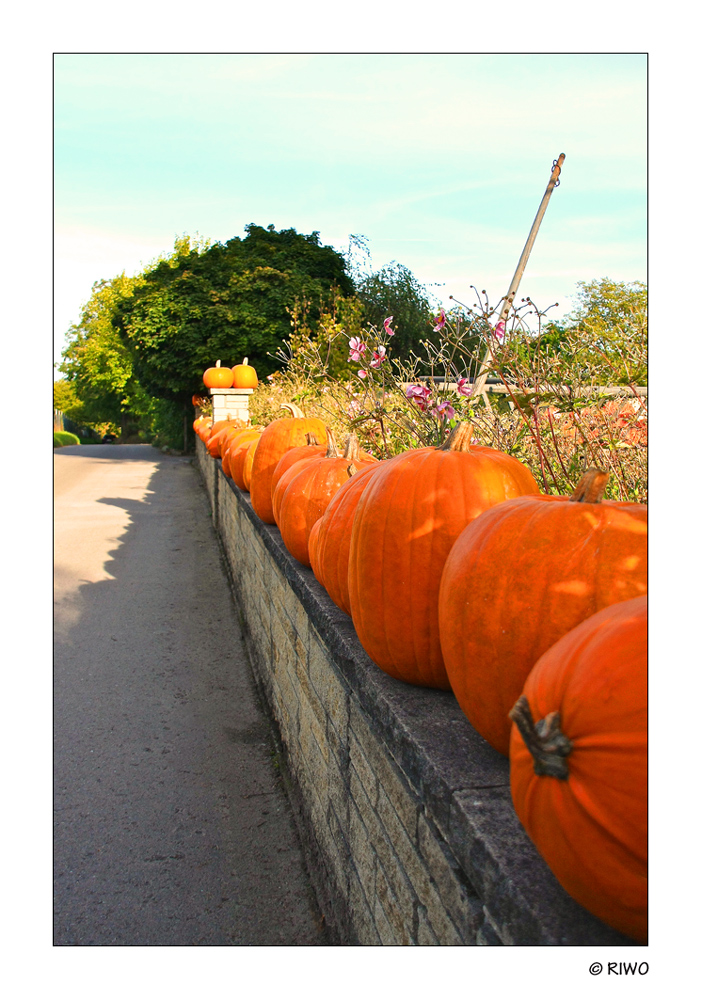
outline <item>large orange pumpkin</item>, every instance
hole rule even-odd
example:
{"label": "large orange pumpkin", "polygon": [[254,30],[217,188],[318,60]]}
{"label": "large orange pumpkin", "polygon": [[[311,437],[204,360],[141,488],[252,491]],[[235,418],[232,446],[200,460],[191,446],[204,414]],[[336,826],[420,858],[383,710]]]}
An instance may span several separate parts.
{"label": "large orange pumpkin", "polygon": [[375,463],[361,468],[337,491],[319,521],[314,548],[310,537],[309,547],[311,567],[316,578],[326,590],[333,602],[347,614],[351,616],[348,581],[349,556],[352,526],[357,505],[369,479],[380,467],[382,463]]}
{"label": "large orange pumpkin", "polygon": [[647,598],[643,596],[611,605],[590,617],[560,639],[538,659],[511,714],[510,783],[516,813],[542,856],[566,891],[605,923],[643,943],[647,935]]}
{"label": "large orange pumpkin", "polygon": [[257,374],[254,368],[248,364],[248,358],[245,357],[242,364],[236,365],[232,368],[232,374],[233,378],[232,385],[235,388],[246,388],[255,389],[258,385],[258,381]]}
{"label": "large orange pumpkin", "polygon": [[233,381],[233,377],[232,370],[227,367],[221,366],[221,361],[217,360],[216,365],[207,369],[203,375],[203,382],[207,388],[231,388]]}
{"label": "large orange pumpkin", "polygon": [[472,427],[467,423],[458,424],[444,444],[436,448],[413,449],[384,462],[363,491],[354,516],[349,557],[349,595],[353,622],[361,644],[374,662],[393,677],[422,686],[450,689],[439,642],[438,599],[441,573],[452,544],[466,525],[488,508],[508,498],[539,490],[531,472],[514,458],[492,448],[471,445]]}
{"label": "large orange pumpkin", "polygon": [[320,441],[326,439],[326,427],[323,421],[317,418],[307,418],[299,407],[293,404],[284,404],[282,408],[290,411],[292,416],[275,419],[264,429],[254,454],[250,485],[252,509],[264,523],[274,524],[271,489],[272,478],[279,460],[288,449],[306,443],[306,434],[314,434]]}
{"label": "large orange pumpkin", "polygon": [[306,462],[326,454],[328,446],[320,444],[315,435],[307,434],[307,443],[290,449],[282,455],[274,471],[271,483],[271,491],[274,522],[278,523],[278,513],[279,503],[283,493],[277,496],[277,487],[282,478],[286,478],[286,484],[292,477],[288,474],[293,465]]}
{"label": "large orange pumpkin", "polygon": [[337,448],[331,431],[327,428],[328,447],[325,455],[297,463],[280,479],[274,503],[278,497],[278,524],[284,544],[293,557],[306,566],[310,566],[308,543],[310,530],[315,522],[321,517],[340,486],[346,482],[359,466],[370,463],[377,464],[377,460],[369,456],[363,458],[355,434],[349,434],[342,454]]}
{"label": "large orange pumpkin", "polygon": [[228,452],[230,476],[239,489],[249,491],[244,479],[244,465],[250,446],[260,438],[262,430],[252,428],[243,432],[232,441]]}
{"label": "large orange pumpkin", "polygon": [[462,532],[445,563],[439,598],[439,620],[441,645],[451,686],[465,714],[480,734],[499,752],[508,754],[510,727],[508,714],[536,660],[561,636],[605,606],[647,593],[647,507],[643,504],[602,501],[607,475],[592,468],[585,474],[572,496],[525,496],[510,500],[485,512]]}
{"label": "large orange pumpkin", "polygon": [[220,448],[222,463],[222,470],[227,477],[232,478],[231,467],[231,449],[237,443],[239,436],[255,428],[234,428],[232,427],[225,430],[222,434]]}

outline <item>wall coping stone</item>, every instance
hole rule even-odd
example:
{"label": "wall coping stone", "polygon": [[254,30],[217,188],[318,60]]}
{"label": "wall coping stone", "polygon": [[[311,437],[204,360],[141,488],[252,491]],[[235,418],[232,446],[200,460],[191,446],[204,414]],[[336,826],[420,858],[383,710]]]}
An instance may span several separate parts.
{"label": "wall coping stone", "polygon": [[509,762],[483,739],[469,723],[452,692],[417,687],[392,678],[374,664],[361,645],[349,616],[336,606],[312,572],[289,555],[277,526],[264,524],[254,512],[249,498],[221,471],[221,460],[214,460],[198,446],[199,462],[215,462],[215,490],[228,489],[246,517],[295,593],[369,724],[423,802],[424,810],[439,831],[481,899],[505,944],[526,945],[593,945],[632,946],[638,943],[606,925],[578,904],[561,887],[527,835],[513,809],[509,786]]}

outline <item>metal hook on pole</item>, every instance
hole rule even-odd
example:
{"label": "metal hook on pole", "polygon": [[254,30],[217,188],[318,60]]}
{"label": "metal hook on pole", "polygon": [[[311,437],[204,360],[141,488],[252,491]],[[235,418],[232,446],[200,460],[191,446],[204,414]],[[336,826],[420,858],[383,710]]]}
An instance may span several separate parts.
{"label": "metal hook on pole", "polygon": [[[559,179],[562,165],[565,159],[565,154],[561,153],[557,160],[553,160],[551,176],[541,202],[503,304],[498,322],[506,323],[507,318],[532,249],[542,220],[554,188],[560,184]],[[477,397],[483,391],[488,374],[491,351],[489,343],[486,350],[473,389],[473,398]],[[489,401],[485,395],[485,401],[489,408]]]}

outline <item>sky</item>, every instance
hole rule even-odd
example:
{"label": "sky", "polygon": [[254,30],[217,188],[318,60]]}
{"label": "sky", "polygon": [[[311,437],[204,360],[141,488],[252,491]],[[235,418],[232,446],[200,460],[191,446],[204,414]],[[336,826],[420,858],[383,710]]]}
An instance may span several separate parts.
{"label": "sky", "polygon": [[56,361],[95,281],[139,272],[185,233],[218,241],[244,236],[246,223],[320,233],[321,242],[347,253],[350,234],[364,236],[371,257],[363,263],[375,270],[395,261],[406,266],[440,304],[476,301],[471,286],[486,290],[493,303],[506,293],[559,153],[566,153],[560,184],[553,194],[519,289],[554,318],[571,309],[578,282],[607,277],[619,281],[647,281],[647,57],[643,54],[79,54],[54,55],[54,337]]}

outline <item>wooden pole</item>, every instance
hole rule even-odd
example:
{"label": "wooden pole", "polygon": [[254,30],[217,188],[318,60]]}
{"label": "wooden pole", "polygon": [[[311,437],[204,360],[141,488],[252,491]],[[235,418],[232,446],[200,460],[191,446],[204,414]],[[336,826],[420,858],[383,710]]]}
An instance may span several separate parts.
{"label": "wooden pole", "polygon": [[[507,318],[536,238],[542,220],[552,193],[557,183],[565,157],[565,153],[561,153],[558,160],[554,162],[550,179],[538,210],[503,304],[498,322],[506,323]],[[489,363],[492,353],[490,344],[488,343],[473,389],[473,396],[476,397],[483,392],[489,369]],[[484,398],[486,403],[490,407],[486,394]]]}

